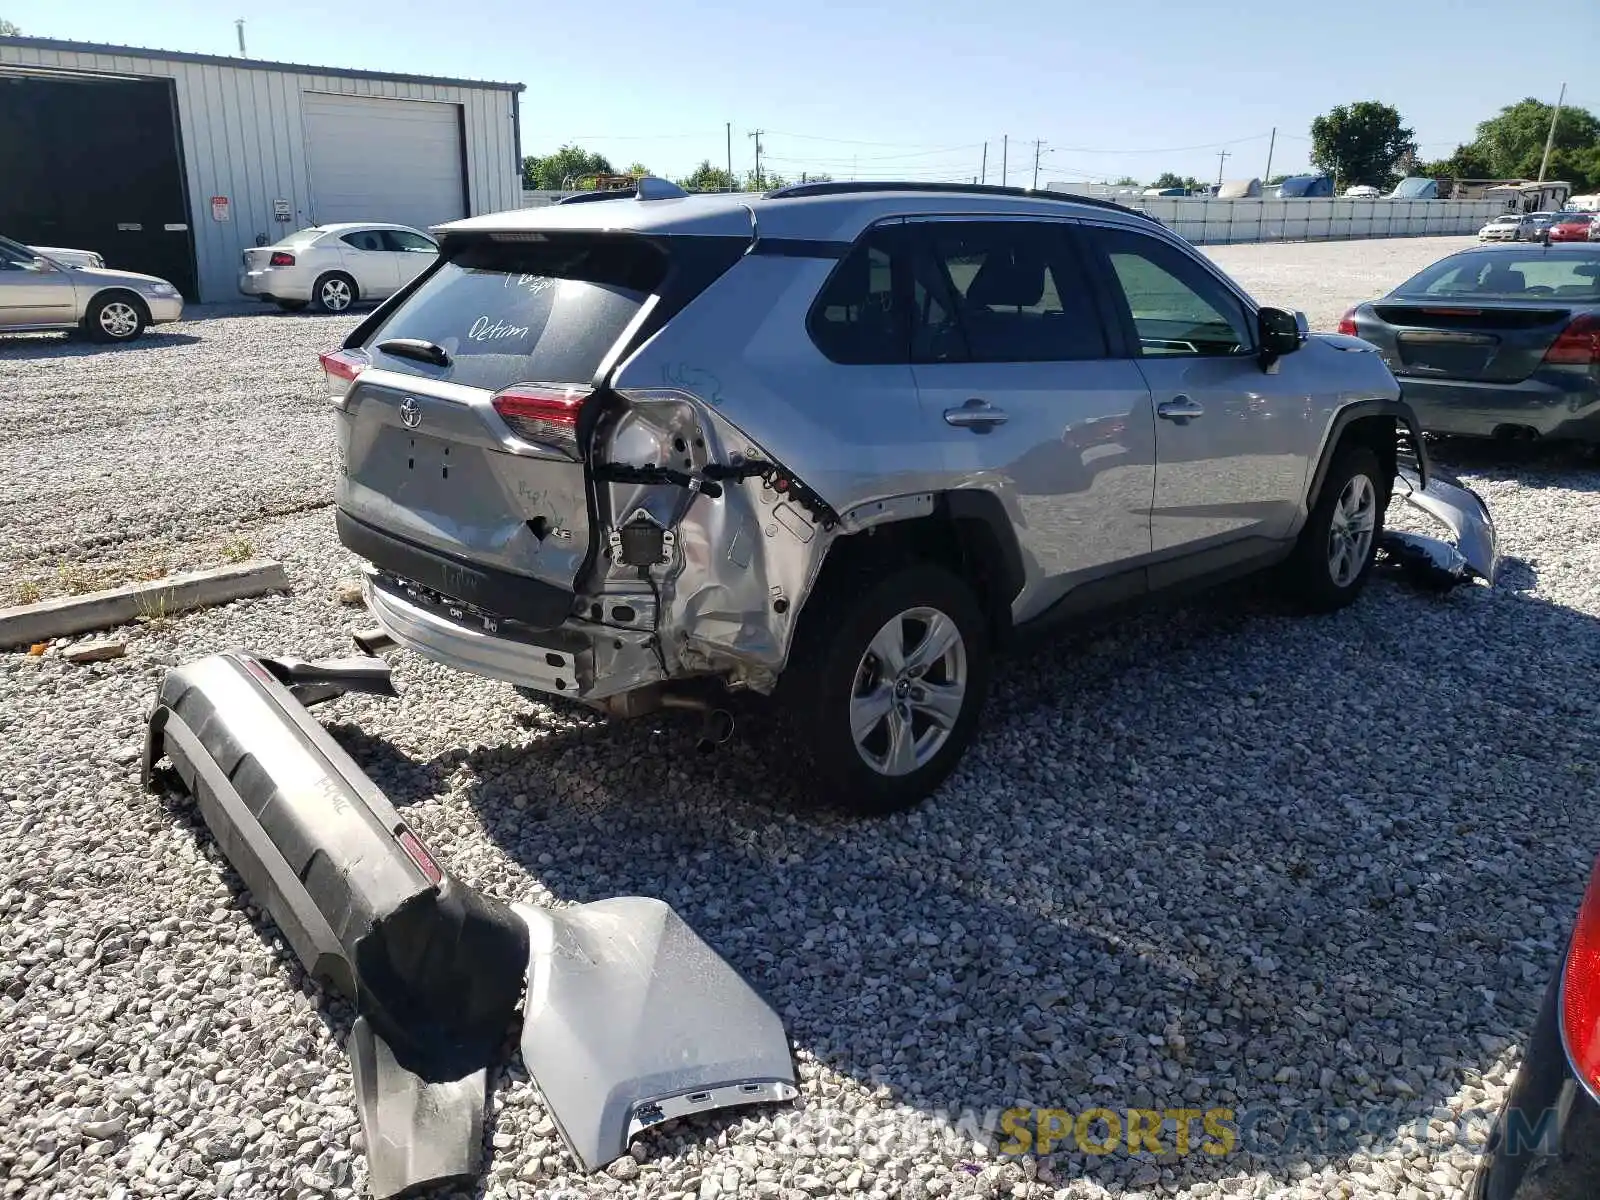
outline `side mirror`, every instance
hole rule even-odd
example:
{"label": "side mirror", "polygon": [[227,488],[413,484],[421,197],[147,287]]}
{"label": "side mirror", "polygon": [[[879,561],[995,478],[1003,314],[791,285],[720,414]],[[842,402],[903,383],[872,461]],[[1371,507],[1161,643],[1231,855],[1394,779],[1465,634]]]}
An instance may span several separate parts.
{"label": "side mirror", "polygon": [[1264,307],[1258,311],[1258,327],[1259,343],[1262,355],[1270,361],[1299,350],[1306,334],[1303,316],[1276,308]]}

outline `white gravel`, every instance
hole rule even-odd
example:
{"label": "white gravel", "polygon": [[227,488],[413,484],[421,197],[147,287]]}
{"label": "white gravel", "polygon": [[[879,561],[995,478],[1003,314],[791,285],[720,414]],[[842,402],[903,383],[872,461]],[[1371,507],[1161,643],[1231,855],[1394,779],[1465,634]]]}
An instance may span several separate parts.
{"label": "white gravel", "polygon": [[[579,1177],[516,1060],[497,1084],[485,1197],[947,1196],[1456,1198],[1488,1118],[1501,1100],[1594,854],[1600,790],[1600,472],[1573,455],[1476,453],[1453,463],[1494,507],[1510,562],[1504,586],[1429,599],[1385,578],[1352,611],[1320,621],[1289,617],[1247,585],[1008,664],[978,744],[946,790],[916,813],[867,825],[814,815],[797,802],[761,720],[716,756],[695,756],[691,722],[617,724],[520,700],[510,689],[398,656],[399,701],[347,698],[322,716],[459,875],[500,897],[550,903],[641,892],[668,900],[784,1012],[804,1076],[801,1103],[658,1131],[606,1175]],[[131,349],[104,351],[42,338],[0,346],[0,585],[42,565],[115,570],[122,555],[204,557],[224,534],[285,561],[296,592],[123,630],[128,657],[89,666],[0,653],[0,1167],[6,1197],[350,1196],[365,1179],[342,1044],[351,1013],[310,986],[184,804],[143,795],[132,760],[162,667],[236,644],[311,654],[343,652],[360,617],[334,594],[352,564],[332,535],[330,443],[314,360],[353,320],[257,314],[202,317]],[[1370,1121],[1376,1143],[1360,1149],[1278,1138],[1226,1156],[1182,1155],[1058,1153],[1048,1159],[1000,1159],[984,1118],[1013,1106],[1235,1109],[1291,1119]],[[1437,240],[1213,250],[1257,297],[1306,309],[1319,326],[1461,241]]]}

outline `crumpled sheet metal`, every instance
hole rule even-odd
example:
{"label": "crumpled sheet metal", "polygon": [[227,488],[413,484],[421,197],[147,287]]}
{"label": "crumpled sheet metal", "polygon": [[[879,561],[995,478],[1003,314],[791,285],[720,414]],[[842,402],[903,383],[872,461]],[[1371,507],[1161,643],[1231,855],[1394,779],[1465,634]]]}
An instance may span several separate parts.
{"label": "crumpled sheet metal", "polygon": [[651,898],[621,897],[558,909],[512,906],[528,925],[530,949],[521,1047],[523,1058],[568,1148],[585,1171],[594,1171],[625,1153],[633,1135],[665,1120],[731,1106],[793,1099],[798,1093],[788,1039],[778,1014],[665,903]]}

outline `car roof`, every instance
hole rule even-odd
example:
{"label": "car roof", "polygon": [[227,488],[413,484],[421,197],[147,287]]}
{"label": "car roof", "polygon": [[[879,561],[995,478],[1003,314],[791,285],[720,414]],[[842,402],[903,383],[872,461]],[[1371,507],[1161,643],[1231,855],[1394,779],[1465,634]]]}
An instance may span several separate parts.
{"label": "car roof", "polygon": [[809,240],[849,241],[874,222],[899,216],[934,214],[1105,218],[1157,230],[1160,224],[1136,210],[1094,198],[967,185],[901,184],[886,181],[845,184],[801,185],[763,193],[697,193],[640,199],[628,192],[590,202],[556,204],[473,217],[434,227],[439,234],[581,231],[627,233],[758,237]]}
{"label": "car roof", "polygon": [[374,222],[346,222],[330,223],[310,226],[300,232],[342,233],[355,230],[374,229],[386,229],[416,232],[424,232],[413,227],[395,223],[372,221]]}

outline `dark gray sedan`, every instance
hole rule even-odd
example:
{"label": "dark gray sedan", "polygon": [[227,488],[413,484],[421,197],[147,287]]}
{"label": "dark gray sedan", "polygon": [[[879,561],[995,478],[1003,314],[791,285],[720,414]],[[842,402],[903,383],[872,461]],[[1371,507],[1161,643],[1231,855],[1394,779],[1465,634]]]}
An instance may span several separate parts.
{"label": "dark gray sedan", "polygon": [[1518,245],[1473,248],[1437,261],[1381,299],[1357,306],[1345,314],[1338,329],[1375,344],[1429,433],[1458,436],[1569,439],[1600,442],[1600,244]]}

